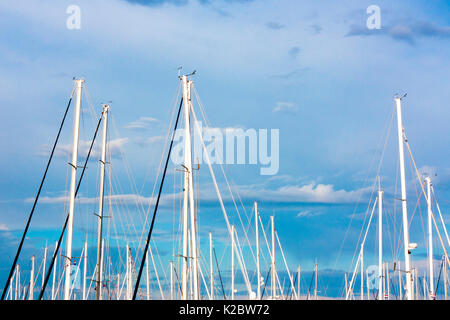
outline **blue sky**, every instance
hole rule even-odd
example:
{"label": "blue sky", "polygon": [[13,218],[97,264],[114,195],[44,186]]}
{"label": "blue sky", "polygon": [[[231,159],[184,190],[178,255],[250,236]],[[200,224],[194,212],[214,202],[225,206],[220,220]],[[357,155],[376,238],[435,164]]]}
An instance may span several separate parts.
{"label": "blue sky", "polygon": [[[102,104],[112,100],[110,133],[113,173],[118,184],[112,193],[150,197],[155,179],[178,85],[177,68],[182,65],[185,72],[196,70],[195,85],[211,124],[216,127],[280,129],[280,169],[276,176],[260,176],[258,165],[228,165],[224,167],[235,189],[239,191],[246,213],[250,215],[253,201],[258,200],[264,224],[274,213],[279,236],[292,271],[298,265],[310,271],[316,258],[321,268],[350,271],[351,262],[366,212],[384,140],[394,107],[393,95],[408,92],[404,102],[404,124],[416,163],[422,172],[432,174],[437,197],[447,223],[450,191],[449,108],[450,6],[447,1],[205,1],[126,1],[122,0],[70,1],[3,1],[0,5],[0,105],[2,111],[0,145],[0,226],[3,255],[0,259],[0,278],[3,282],[35,194],[64,108],[73,86],[72,77],[84,77],[91,102],[85,98],[81,139],[88,141],[94,128],[90,104],[98,117]],[[67,189],[67,147],[70,143],[72,121],[70,117],[35,216],[22,262],[26,265],[31,254],[41,252],[46,240],[53,244],[64,217],[64,201],[57,200]],[[398,195],[396,126],[394,120],[386,146],[381,173],[387,208],[395,220],[387,229],[399,228],[400,212],[393,199]],[[206,235],[212,229],[220,239],[225,227],[206,166],[198,172],[200,227]],[[171,251],[171,245],[163,238],[172,230],[173,220],[170,194],[178,192],[179,176],[172,165],[169,171],[165,202],[158,219],[162,250]],[[88,215],[96,206],[80,201],[76,224],[81,239],[88,231],[90,245],[95,246],[95,218]],[[96,197],[98,165],[92,161],[86,184],[80,192],[84,198]],[[425,251],[421,220],[418,212],[413,219],[410,238],[419,243],[417,261]],[[81,7],[81,30],[66,29],[67,8],[71,3]],[[368,30],[366,9],[371,3],[381,7],[381,30]],[[135,198],[129,197],[126,209],[133,224],[142,229],[142,209],[136,209]],[[407,161],[408,194],[412,213],[417,199],[410,167]],[[370,235],[368,259],[372,259],[376,249],[374,229]],[[238,224],[238,218],[231,200],[226,197],[230,219]],[[137,188],[129,178],[120,150],[124,152]],[[225,181],[219,177],[222,191],[226,193]],[[424,212],[423,197],[419,206]],[[79,239],[77,251],[84,240]],[[114,210],[126,210],[117,205]]]}

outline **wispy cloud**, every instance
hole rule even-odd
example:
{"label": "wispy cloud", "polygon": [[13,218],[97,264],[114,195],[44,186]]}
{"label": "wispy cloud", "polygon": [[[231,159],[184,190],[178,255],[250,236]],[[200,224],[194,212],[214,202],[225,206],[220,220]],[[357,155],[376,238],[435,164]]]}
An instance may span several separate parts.
{"label": "wispy cloud", "polygon": [[395,40],[404,41],[410,44],[415,44],[418,38],[429,38],[446,39],[450,37],[450,27],[446,26],[438,26],[432,23],[424,21],[422,21],[411,24],[400,23],[392,25],[379,29],[370,30],[366,26],[360,25],[351,25],[349,31],[346,36],[374,36],[379,35],[388,36]]}
{"label": "wispy cloud", "polygon": [[259,187],[254,185],[238,187],[241,197],[266,201],[297,203],[305,202],[308,203],[350,203],[358,201],[360,196],[369,192],[372,188],[362,188],[348,191],[343,189],[337,190],[336,191],[334,186],[330,184],[317,184],[313,182],[305,185],[288,185],[282,186],[276,189],[268,189]]}
{"label": "wispy cloud", "polygon": [[159,120],[155,118],[151,117],[147,117],[143,116],[138,119],[139,120],[133,121],[125,125],[124,128],[131,129],[145,129],[149,128],[151,124],[154,124],[159,122]]}
{"label": "wispy cloud", "polygon": [[[146,197],[141,195],[135,194],[117,194],[115,195],[106,195],[104,198],[106,203],[110,203],[113,205],[138,205],[147,204],[156,200],[155,197]],[[63,196],[50,197],[48,196],[40,197],[39,202],[42,204],[60,204],[65,203],[69,201],[69,195],[65,195]],[[89,197],[77,196],[77,202],[81,204],[94,204],[98,203],[99,199],[98,197]],[[161,196],[161,204],[168,203],[172,203],[173,199],[181,197],[181,193],[173,193]],[[32,203],[34,200],[34,198],[26,198],[25,201],[27,203]]]}
{"label": "wispy cloud", "polygon": [[287,113],[294,114],[298,111],[298,108],[294,103],[290,102],[277,102],[276,106],[274,107],[273,112]]}
{"label": "wispy cloud", "polygon": [[[128,138],[121,138],[108,141],[108,149],[112,157],[119,155],[123,147],[129,140]],[[56,157],[65,158],[72,154],[72,143],[68,144],[63,144],[56,147],[55,154]],[[78,155],[81,157],[85,157],[87,154],[91,145],[91,141],[79,140]],[[100,157],[101,153],[101,143],[95,143],[90,156],[92,158],[96,158]],[[37,155],[47,157],[50,151],[50,146],[44,145],[38,150]]]}
{"label": "wispy cloud", "polygon": [[298,218],[307,218],[320,215],[323,214],[323,211],[313,210],[303,210],[305,211],[301,211],[295,216]]}

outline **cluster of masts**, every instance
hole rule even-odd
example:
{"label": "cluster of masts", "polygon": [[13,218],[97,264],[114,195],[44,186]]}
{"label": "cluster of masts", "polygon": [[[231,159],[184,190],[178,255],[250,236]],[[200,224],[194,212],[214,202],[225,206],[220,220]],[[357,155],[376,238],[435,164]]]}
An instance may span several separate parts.
{"label": "cluster of masts", "polygon": [[[92,277],[88,269],[88,245],[85,241],[80,257],[74,257],[72,250],[75,200],[77,195],[80,179],[77,187],[78,151],[82,91],[84,80],[75,80],[75,87],[70,102],[75,92],[74,126],[73,134],[71,170],[69,200],[69,211],[63,233],[66,229],[66,252],[60,255],[60,263],[63,267],[58,269],[58,250],[62,238],[55,244],[55,252],[50,267],[46,268],[48,248],[46,247],[41,266],[36,273],[34,255],[31,260],[31,269],[28,283],[24,285],[21,281],[21,270],[19,264],[15,264],[15,268],[9,281],[6,299],[36,299],[36,290],[40,291],[38,299],[90,299],[94,294],[96,299],[135,299],[138,292],[141,299],[151,299],[150,281],[150,256],[152,261],[161,299],[218,299],[234,299],[238,292],[236,280],[236,261],[241,271],[247,294],[242,296],[251,299],[300,299],[300,266],[295,280],[289,269],[275,227],[274,217],[271,216],[271,244],[270,247],[260,217],[257,203],[254,204],[256,240],[256,292],[253,291],[235,226],[231,225],[207,154],[206,159],[226,223],[231,242],[231,294],[226,295],[214,249],[212,233],[209,233],[209,282],[200,265],[200,251],[198,245],[198,235],[194,196],[191,138],[191,119],[198,126],[191,99],[191,90],[193,83],[186,75],[180,77],[183,89],[180,107],[183,106],[184,124],[184,157],[183,172],[184,176],[182,218],[182,227],[181,270],[177,271],[174,265],[174,261],[170,261],[170,284],[168,290],[164,290],[162,282],[158,275],[151,248],[148,240],[140,268],[138,268],[130,246],[126,245],[125,276],[119,272],[112,274],[111,259],[105,262],[105,240],[103,236],[103,216],[107,138],[107,133],[109,105],[103,105],[103,111],[95,134],[103,121],[100,166],[99,202],[97,211],[98,223],[96,262]],[[262,276],[260,261],[259,225],[261,225],[270,258],[269,270],[266,277]],[[275,261],[275,253],[279,247],[289,279],[289,288],[287,291],[281,283]],[[145,290],[140,285],[140,278],[144,268],[146,281]],[[315,268],[315,281],[314,298],[317,299],[317,262]],[[45,290],[51,273],[52,277],[51,292]],[[82,288],[80,291],[76,283],[82,277]],[[39,276],[42,280],[41,285],[37,285],[36,280]],[[204,149],[205,144],[199,135]]]}
{"label": "cluster of masts", "polygon": [[[354,288],[358,265],[360,269],[360,300],[365,299],[365,289],[364,285],[366,281],[367,299],[371,299],[370,292],[373,288],[375,299],[388,301],[391,297],[391,289],[393,285],[389,271],[389,263],[383,260],[383,193],[379,182],[378,194],[374,202],[372,210],[352,276],[349,283],[345,273],[345,296],[346,300],[355,299]],[[410,259],[411,251],[417,248],[417,244],[409,241],[409,223],[407,211],[406,186],[404,156],[404,143],[409,148],[402,120],[401,98],[395,97],[397,116],[397,123],[401,186],[402,217],[404,258],[404,267],[402,271],[400,261],[393,262],[393,271],[398,274],[396,298],[410,300],[419,299],[419,272],[417,268],[412,268]],[[427,204],[427,232],[428,278],[425,273],[422,279],[423,288],[422,298],[436,300],[436,287],[434,277],[433,226],[438,236],[444,253],[442,260],[444,299],[447,300],[447,286],[448,282],[447,269],[450,263],[446,248],[434,216],[432,202],[433,187],[430,177],[426,177],[423,183],[416,167],[416,173],[420,183],[422,193],[425,197]],[[378,202],[378,268],[376,272],[378,278],[375,286],[370,284],[368,270],[364,271],[364,247],[372,219],[377,204]],[[436,200],[436,205],[449,248],[450,241],[439,206]],[[424,186],[426,184],[426,193]]]}
{"label": "cluster of masts", "polygon": [[[170,283],[166,291],[159,277],[151,249],[149,245],[153,223],[150,230],[140,267],[136,265],[137,257],[133,258],[130,246],[126,245],[125,277],[119,272],[112,274],[111,259],[105,261],[103,230],[103,218],[108,116],[109,106],[104,104],[101,119],[103,123],[100,165],[100,188],[99,192],[96,264],[91,278],[88,269],[88,246],[86,241],[79,259],[72,255],[73,225],[75,201],[77,193],[78,148],[82,91],[84,80],[75,80],[75,102],[71,170],[65,254],[60,256],[63,269],[58,280],[57,256],[47,269],[48,247],[45,248],[43,260],[37,272],[35,266],[35,257],[31,257],[31,268],[28,285],[21,284],[21,267],[16,263],[7,287],[7,299],[36,299],[35,292],[38,287],[36,280],[41,274],[41,284],[39,299],[42,299],[49,276],[53,275],[51,292],[47,292],[46,299],[90,299],[94,293],[96,299],[135,299],[138,292],[141,299],[151,299],[150,261],[151,257],[161,299],[197,300],[202,299],[236,299],[236,262],[242,274],[245,290],[238,298],[259,299],[300,299],[301,268],[297,268],[295,277],[289,269],[275,226],[274,216],[270,217],[271,227],[270,246],[263,227],[262,229],[270,260],[266,277],[261,271],[259,226],[263,226],[259,213],[258,204],[254,203],[255,235],[256,292],[252,289],[255,285],[251,283],[235,226],[230,224],[207,152],[205,156],[225,221],[231,245],[231,294],[226,295],[214,247],[212,233],[209,233],[209,276],[203,273],[200,262],[200,254],[196,213],[195,209],[191,138],[191,124],[198,125],[191,99],[191,90],[193,82],[185,75],[180,77],[183,89],[178,116],[183,105],[184,125],[184,156],[183,173],[184,177],[182,215],[181,220],[182,227],[181,266],[177,273],[173,260],[169,262],[170,274]],[[390,275],[389,264],[383,260],[383,192],[379,186],[378,195],[375,201],[352,276],[349,280],[345,274],[345,299],[356,299],[354,288],[359,266],[361,283],[360,299],[370,298],[369,271],[364,269],[364,246],[375,209],[378,202],[378,245],[379,251],[377,289],[375,297],[380,300],[390,299],[393,286]],[[417,245],[409,241],[404,158],[403,146],[406,140],[401,117],[401,98],[396,97],[395,101],[397,110],[400,165],[404,260],[401,270],[399,261],[393,264],[394,270],[398,275],[397,297],[411,300],[418,297],[418,270],[411,267],[410,253]],[[432,185],[429,177],[425,179],[427,191],[426,196],[428,208],[428,263],[429,271],[427,289],[424,278],[423,296],[432,299],[436,297],[434,277],[433,254],[433,221],[444,251],[443,262],[445,299],[447,299],[447,268],[449,260],[443,241],[434,218],[431,202]],[[279,249],[287,272],[289,289],[285,290],[279,279],[275,253]],[[314,272],[314,292],[311,299],[318,299],[318,266],[316,262]],[[77,277],[82,274],[82,290],[75,290]],[[146,283],[144,291],[140,283],[144,267]],[[450,247],[450,242],[439,210],[441,221]],[[55,254],[61,243],[56,242]],[[199,135],[204,149],[205,145],[201,135]],[[305,299],[310,298],[309,288]],[[252,247],[245,233],[250,249]]]}

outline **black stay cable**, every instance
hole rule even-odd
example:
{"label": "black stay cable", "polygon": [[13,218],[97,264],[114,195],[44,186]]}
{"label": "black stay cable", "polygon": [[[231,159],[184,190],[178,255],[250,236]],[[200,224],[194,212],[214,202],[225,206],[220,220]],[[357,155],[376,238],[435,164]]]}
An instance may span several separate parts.
{"label": "black stay cable", "polygon": [[161,181],[157,198],[150,227],[144,251],[135,286],[132,300],[135,300],[139,287],[144,265],[147,255],[147,253],[152,233],[154,225],[156,215],[159,204],[160,199],[163,186],[168,165],[170,157],[175,135],[183,102],[183,98],[181,98],[176,120],[172,136],[164,169]]}
{"label": "black stay cable", "polygon": [[444,261],[445,260],[442,260],[439,273],[438,279],[436,285],[436,286],[434,293],[436,297],[437,295],[437,294],[439,287],[440,280],[443,267]]}
{"label": "black stay cable", "polygon": [[63,117],[51,152],[47,163],[46,168],[37,193],[30,213],[20,242],[13,262],[12,266],[2,293],[1,300],[4,300],[5,296],[11,280],[11,278],[15,268],[22,249],[23,245],[25,239],[37,204],[46,176],[56,148],[66,117],[72,101],[72,95],[69,100]]}
{"label": "black stay cable", "polygon": [[[67,214],[64,225],[63,227],[54,252],[42,287],[39,295],[38,300],[42,299],[49,279],[52,272],[53,266],[61,244],[67,225],[69,217],[69,214]],[[75,193],[75,197],[77,196],[87,165],[94,143],[96,138],[101,121],[103,117],[103,111],[98,121],[96,129],[85,161],[77,186]]]}
{"label": "black stay cable", "polygon": [[261,301],[264,296],[265,291],[268,279],[271,269],[271,268],[270,266],[265,280],[265,281],[263,289],[261,296]]}
{"label": "black stay cable", "polygon": [[222,291],[224,298],[224,300],[228,300],[226,298],[226,296],[223,284],[220,270],[216,254],[215,248],[213,248],[214,255],[217,267],[219,277],[221,285]]}

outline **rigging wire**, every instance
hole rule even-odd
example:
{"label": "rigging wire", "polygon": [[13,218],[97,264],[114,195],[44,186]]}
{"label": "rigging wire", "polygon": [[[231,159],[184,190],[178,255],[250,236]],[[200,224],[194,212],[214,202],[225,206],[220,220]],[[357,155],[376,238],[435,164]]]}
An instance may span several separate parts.
{"label": "rigging wire", "polygon": [[174,139],[176,130],[178,123],[182,105],[183,103],[183,99],[181,99],[177,116],[172,136],[164,169],[159,190],[157,198],[154,209],[154,211],[147,239],[146,244],[143,255],[134,291],[132,300],[135,300],[139,286],[142,273],[144,264],[147,254],[147,252],[152,233],[156,216],[157,211],[161,195],[162,188],[164,183],[165,176],[167,171],[168,164],[170,157]]}
{"label": "rigging wire", "polygon": [[[46,275],[45,280],[38,298],[38,300],[41,300],[48,282],[52,269],[54,263],[60,247],[65,231],[69,217],[68,213],[64,224],[55,250],[50,264],[49,269]],[[87,165],[90,156],[98,131],[101,121],[103,117],[103,111],[98,121],[96,129],[85,161],[78,183],[77,187],[75,191],[75,197],[77,196]]]}
{"label": "rigging wire", "polygon": [[75,86],[74,86],[63,117],[60,126],[49,158],[47,163],[46,168],[37,193],[30,213],[18,248],[9,274],[5,285],[2,293],[1,300],[4,300],[8,287],[8,285],[11,279],[12,275],[14,271],[26,237],[37,203],[44,183],[47,175],[48,170],[50,165],[62,130],[68,111],[70,107],[73,96],[75,90]]}

